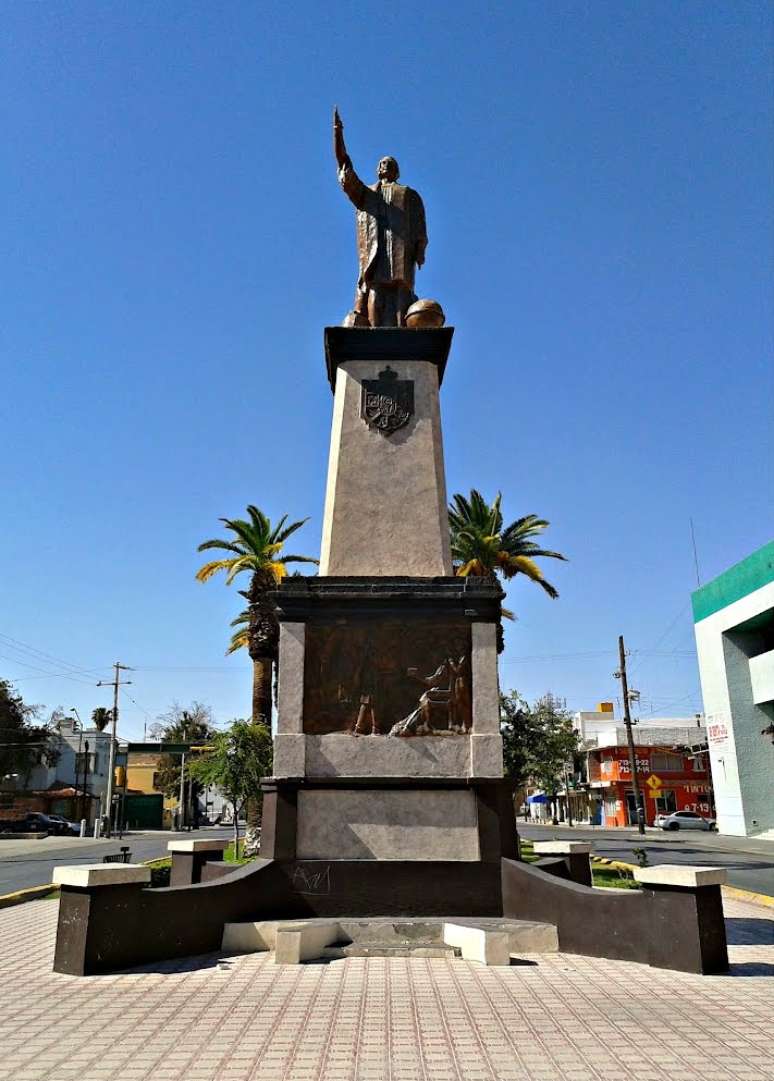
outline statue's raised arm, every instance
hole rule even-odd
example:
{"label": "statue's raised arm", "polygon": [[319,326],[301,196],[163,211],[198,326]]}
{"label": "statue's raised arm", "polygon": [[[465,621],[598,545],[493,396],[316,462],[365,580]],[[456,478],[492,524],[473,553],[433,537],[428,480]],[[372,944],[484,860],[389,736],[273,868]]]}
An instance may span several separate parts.
{"label": "statue's raised arm", "polygon": [[337,108],[334,108],[333,134],[334,138],[334,152],[338,168],[338,177],[341,187],[356,208],[362,209],[366,196],[366,190],[365,186],[356,173],[345,145],[342,122]]}

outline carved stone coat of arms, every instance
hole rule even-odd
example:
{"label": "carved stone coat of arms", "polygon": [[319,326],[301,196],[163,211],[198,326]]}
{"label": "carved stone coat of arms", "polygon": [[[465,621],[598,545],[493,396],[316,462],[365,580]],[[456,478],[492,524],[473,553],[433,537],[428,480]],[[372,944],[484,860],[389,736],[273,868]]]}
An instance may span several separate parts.
{"label": "carved stone coat of arms", "polygon": [[362,380],[361,415],[368,425],[385,435],[390,435],[406,424],[414,412],[414,383],[410,380],[400,380],[396,372],[388,366],[379,373],[377,380]]}

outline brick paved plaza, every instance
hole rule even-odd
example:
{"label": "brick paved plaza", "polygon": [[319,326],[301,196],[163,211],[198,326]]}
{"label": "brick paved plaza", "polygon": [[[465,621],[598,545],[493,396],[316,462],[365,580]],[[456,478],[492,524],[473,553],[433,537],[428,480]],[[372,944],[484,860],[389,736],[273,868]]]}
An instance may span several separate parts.
{"label": "brick paved plaza", "polygon": [[81,978],[53,974],[51,967],[58,904],[41,900],[0,912],[0,1078],[10,1081],[93,1081],[155,1079],[300,1081],[620,1081],[631,1076],[639,1081],[761,1081],[774,1077],[774,922],[765,908],[727,900],[732,976],[700,977],[562,954],[525,958],[535,963],[492,969],[456,960],[349,959],[325,964],[277,968],[265,953],[153,965],[126,974]]}

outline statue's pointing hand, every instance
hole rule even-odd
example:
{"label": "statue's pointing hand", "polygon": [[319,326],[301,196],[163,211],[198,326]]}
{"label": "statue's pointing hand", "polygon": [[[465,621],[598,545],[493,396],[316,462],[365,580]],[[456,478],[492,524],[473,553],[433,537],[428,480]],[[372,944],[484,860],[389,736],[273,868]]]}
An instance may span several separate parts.
{"label": "statue's pointing hand", "polygon": [[351,163],[345,147],[343,132],[343,124],[337,107],[334,107],[333,130],[334,153],[340,171],[347,166],[351,167]]}

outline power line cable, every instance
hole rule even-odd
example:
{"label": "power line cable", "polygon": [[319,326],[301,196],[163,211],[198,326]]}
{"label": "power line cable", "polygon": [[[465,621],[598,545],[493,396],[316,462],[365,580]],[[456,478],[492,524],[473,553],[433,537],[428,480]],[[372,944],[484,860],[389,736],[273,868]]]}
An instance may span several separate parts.
{"label": "power line cable", "polygon": [[635,659],[631,667],[629,674],[631,678],[641,662],[643,655],[647,653],[653,654],[672,631],[682,617],[685,613],[690,604],[690,601],[684,603],[679,611],[658,639],[650,651],[633,651],[639,654]]}
{"label": "power line cable", "polygon": [[90,676],[99,675],[98,670],[85,667],[62,659],[12,637],[0,631],[0,639],[7,648],[33,655],[32,659],[41,658],[55,664],[59,667],[63,667],[84,675]]}
{"label": "power line cable", "polygon": [[12,664],[18,664],[49,677],[50,678],[59,678],[66,679],[91,686],[91,681],[74,675],[60,672],[53,672],[13,657],[0,654],[0,659],[4,660]]}

